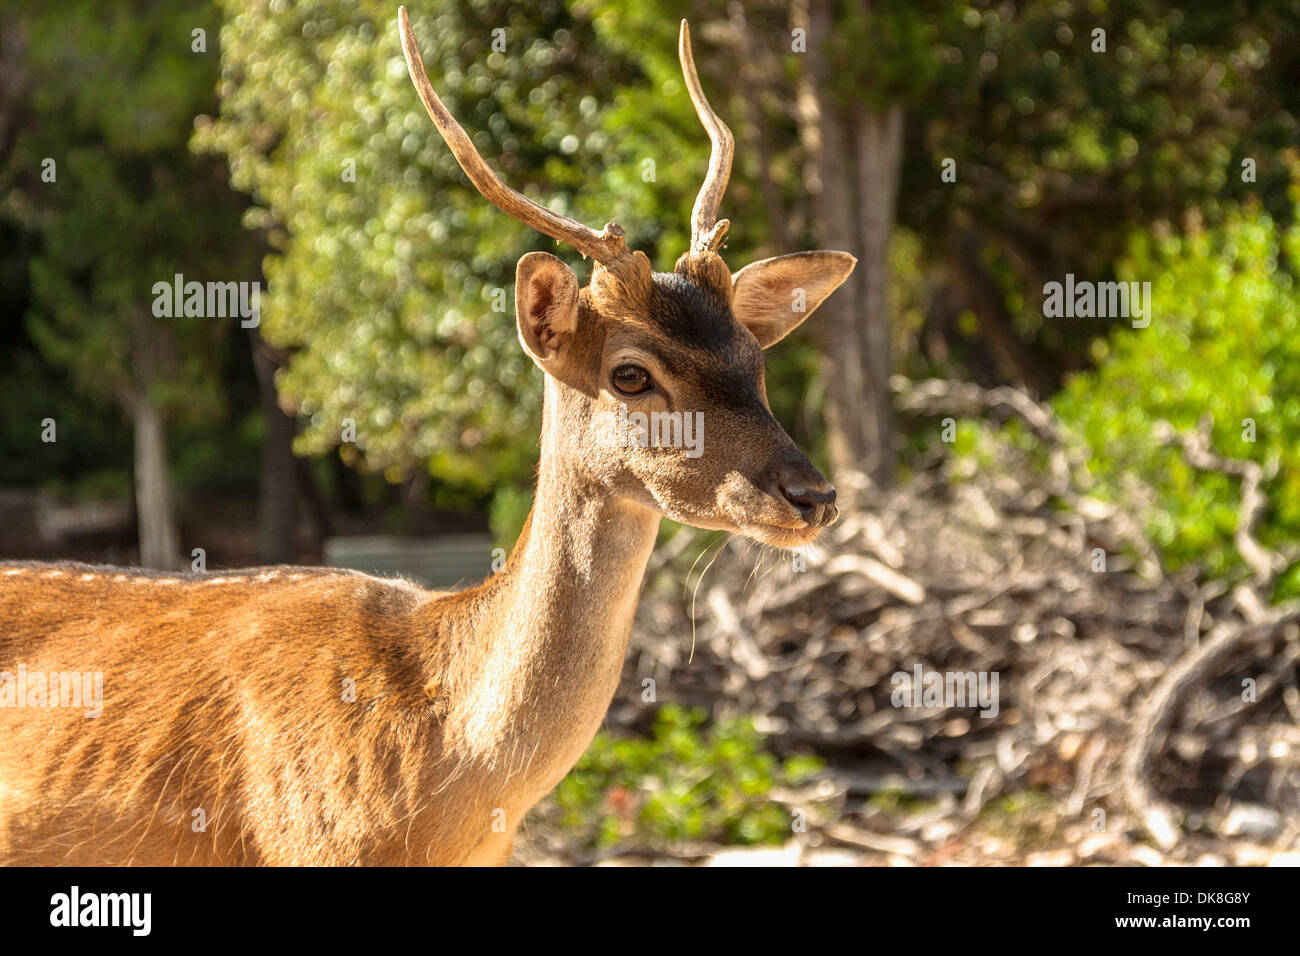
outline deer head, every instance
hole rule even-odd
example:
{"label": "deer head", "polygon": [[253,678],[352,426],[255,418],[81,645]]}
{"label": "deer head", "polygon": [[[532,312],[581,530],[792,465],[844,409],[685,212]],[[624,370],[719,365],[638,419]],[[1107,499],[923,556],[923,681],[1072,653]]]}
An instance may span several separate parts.
{"label": "deer head", "polygon": [[710,107],[697,77],[686,20],[681,21],[679,55],[690,97],[713,143],[708,171],[693,208],[691,244],[670,274],[655,273],[644,253],[627,249],[624,231],[613,222],[598,231],[545,208],[505,185],[491,170],[432,88],[404,7],[399,9],[400,37],[411,78],[433,122],[471,181],[485,198],[520,222],[574,247],[595,262],[585,289],[565,262],[543,251],[526,254],[517,265],[515,297],[519,343],[547,377],[542,468],[562,466],[594,493],[621,497],[669,518],[698,527],[739,532],[770,545],[788,547],[809,543],[836,518],[835,490],[800,451],[772,415],[765,392],[763,350],[784,338],[844,281],[856,262],[847,252],[801,252],[754,262],[733,274],[718,253],[730,222],[717,214],[729,178],[734,144],[731,132]]}

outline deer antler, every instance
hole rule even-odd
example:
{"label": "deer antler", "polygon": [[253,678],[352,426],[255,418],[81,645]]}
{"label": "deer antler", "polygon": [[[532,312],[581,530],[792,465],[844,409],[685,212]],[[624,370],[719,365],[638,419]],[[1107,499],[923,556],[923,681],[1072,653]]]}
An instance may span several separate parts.
{"label": "deer antler", "polygon": [[605,265],[627,254],[623,229],[615,223],[609,223],[599,232],[583,224],[554,212],[507,186],[487,165],[463,129],[438,96],[428,78],[406,9],[403,5],[398,12],[399,29],[404,55],[412,81],[430,117],[461,167],[481,194],[494,205],[515,219],[548,236],[570,244],[584,254]]}
{"label": "deer antler", "polygon": [[729,226],[729,221],[716,219],[720,202],[729,180],[734,149],[734,139],[730,130],[712,109],[701,87],[693,58],[688,22],[682,19],[679,40],[679,58],[689,94],[701,122],[709,134],[712,145],[709,167],[693,208],[691,252],[716,252]]}

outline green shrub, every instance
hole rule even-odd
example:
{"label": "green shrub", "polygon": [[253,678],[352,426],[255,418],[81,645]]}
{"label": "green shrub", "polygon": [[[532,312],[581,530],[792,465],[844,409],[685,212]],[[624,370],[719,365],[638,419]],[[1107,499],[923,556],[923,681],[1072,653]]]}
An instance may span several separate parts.
{"label": "green shrub", "polygon": [[[1211,419],[1212,449],[1221,455],[1264,463],[1275,456],[1281,467],[1264,489],[1272,505],[1257,533],[1265,544],[1275,546],[1300,538],[1300,304],[1294,276],[1300,257],[1300,227],[1282,228],[1257,209],[1247,207],[1229,215],[1219,229],[1162,237],[1144,234],[1132,241],[1130,257],[1117,268],[1120,280],[1152,282],[1153,307],[1150,326],[1138,330],[1126,326],[1095,345],[1098,370],[1074,378],[1054,403],[1063,420],[1079,431],[1092,447],[1091,467],[1104,496],[1141,508],[1153,539],[1173,568],[1196,562],[1215,575],[1236,575],[1242,566],[1232,542],[1240,491],[1238,480],[1190,468],[1177,450],[1160,446],[1152,431],[1161,418],[1181,430],[1194,430],[1205,415]],[[1156,501],[1145,504],[1127,493],[1128,475],[1155,489]],[[1295,591],[1295,573],[1284,576],[1280,592]]]}
{"label": "green shrub", "polygon": [[670,702],[658,710],[651,739],[617,739],[600,732],[572,772],[559,785],[553,799],[560,826],[581,832],[583,841],[590,847],[607,847],[623,841],[653,845],[667,841],[708,840],[726,844],[782,843],[792,833],[791,811],[771,798],[772,788],[797,785],[819,770],[822,762],[812,757],[795,757],[782,761],[765,749],[763,737],[747,716],[719,721],[706,728],[704,709],[687,710]]}

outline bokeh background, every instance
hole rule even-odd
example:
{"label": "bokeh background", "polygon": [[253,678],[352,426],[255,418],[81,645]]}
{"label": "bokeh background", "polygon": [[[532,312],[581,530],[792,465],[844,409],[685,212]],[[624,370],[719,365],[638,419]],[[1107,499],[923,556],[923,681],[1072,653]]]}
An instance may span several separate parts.
{"label": "bokeh background", "polygon": [[[846,249],[860,259],[853,278],[769,358],[768,390],[778,419],[840,486],[846,516],[822,550],[794,557],[666,524],[648,579],[623,683],[593,749],[526,827],[521,862],[1294,863],[1300,850],[1300,611],[1300,309],[1299,2],[1181,2],[767,2],[409,0],[432,81],[489,161],[513,186],[592,226],[614,219],[662,271],[683,251],[709,145],[686,96],[675,54],[679,20],[690,18],[704,88],[737,137],[735,171],[721,212],[733,222],[724,256],[731,265],[805,248]],[[407,78],[389,1],[7,0],[0,24],[0,556],[189,568],[325,561],[409,574],[437,586],[472,579],[513,543],[530,505],[542,382],[514,339],[513,264],[528,250],[551,250],[586,275],[581,257],[510,220],[477,196],[430,125]],[[153,315],[153,285],[180,272],[188,280],[261,282],[261,322]],[[1150,325],[1120,317],[1046,318],[1043,285],[1066,278],[1152,283]],[[992,719],[969,707],[896,706],[893,677],[916,668],[999,674],[1002,706]]]}

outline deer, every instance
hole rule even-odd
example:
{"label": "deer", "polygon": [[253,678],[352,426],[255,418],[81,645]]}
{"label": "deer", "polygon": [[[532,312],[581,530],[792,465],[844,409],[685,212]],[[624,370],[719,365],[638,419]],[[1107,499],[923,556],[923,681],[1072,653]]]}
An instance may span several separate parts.
{"label": "deer", "polygon": [[[407,11],[401,7],[397,25],[408,72],[433,124],[476,189],[502,212],[593,260],[586,287],[559,257],[535,250],[517,262],[515,293],[517,340],[542,373],[544,396],[535,497],[525,526],[503,567],[477,586],[446,592],[341,568],[290,566],[174,573],[72,563],[0,563],[0,863],[11,865],[504,865],[526,813],[568,773],[592,741],[618,688],[642,583],[662,519],[743,536],[778,549],[809,545],[838,516],[835,490],[776,421],[765,394],[765,350],[794,330],[852,271],[856,259],[841,251],[798,252],[756,261],[732,274],[719,253],[730,222],[717,216],[732,165],[734,136],[709,105],[697,74],[687,21],[680,23],[679,58],[692,104],[712,143],[707,172],[691,212],[691,241],[671,273],[657,273],[612,221],[599,231],[544,207],[506,185],[488,166],[428,79]],[[638,433],[610,441],[608,422],[677,411],[697,415],[706,427],[698,456]],[[78,685],[59,674],[102,676],[102,710],[96,717],[72,705]]]}

